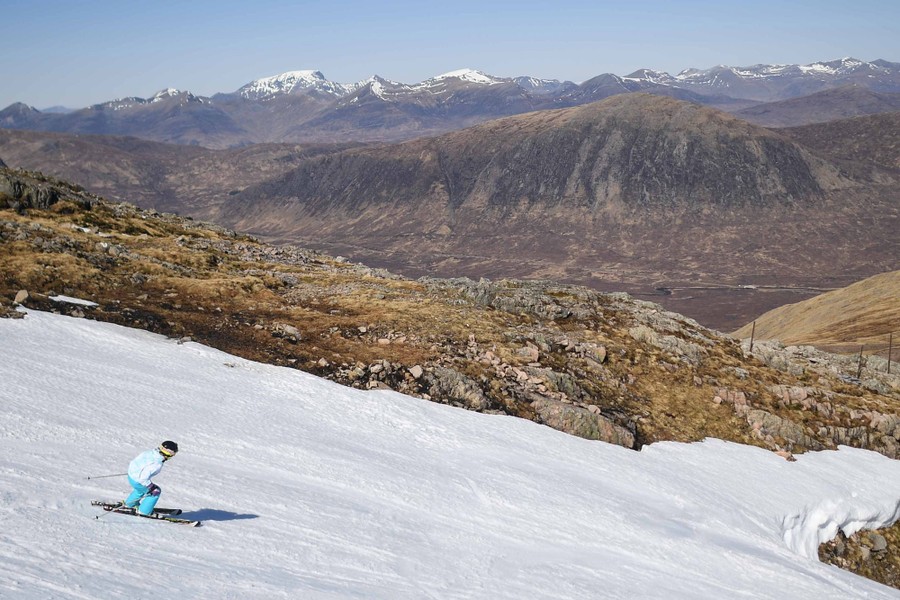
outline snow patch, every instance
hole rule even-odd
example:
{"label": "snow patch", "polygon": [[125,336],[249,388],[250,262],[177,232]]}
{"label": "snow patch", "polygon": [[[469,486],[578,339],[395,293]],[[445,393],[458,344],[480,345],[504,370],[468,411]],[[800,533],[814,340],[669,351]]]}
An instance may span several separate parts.
{"label": "snow patch", "polygon": [[[344,387],[297,370],[255,363],[195,343],[185,344],[136,329],[28,310],[23,319],[0,319],[0,555],[0,588],[17,598],[77,597],[100,598],[156,596],[170,598],[366,598],[617,599],[621,598],[803,600],[841,598],[896,599],[896,591],[814,560],[814,544],[837,530],[884,525],[897,518],[900,495],[900,461],[853,448],[803,454],[793,464],[763,449],[714,440],[691,444],[660,442],[636,452],[612,445],[580,439],[522,419],[479,414],[386,391],[367,392]],[[134,455],[169,438],[182,447],[157,480],[164,490],[160,505],[184,508],[186,517],[204,520],[203,528],[188,530],[110,513],[98,521],[89,500],[117,500],[130,489],[123,476],[86,482],[84,477],[120,473]]]}
{"label": "snow patch", "polygon": [[99,306],[97,303],[90,301],[63,295],[49,296],[50,301],[59,302],[94,307]]}

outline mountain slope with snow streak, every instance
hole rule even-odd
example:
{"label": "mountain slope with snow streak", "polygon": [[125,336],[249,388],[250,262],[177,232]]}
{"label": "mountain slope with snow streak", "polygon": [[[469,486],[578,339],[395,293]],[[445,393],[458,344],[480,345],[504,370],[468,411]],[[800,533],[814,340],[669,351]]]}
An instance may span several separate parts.
{"label": "mountain slope with snow streak", "polygon": [[[635,452],[566,435],[520,419],[469,412],[384,391],[366,392],[345,388],[298,371],[250,362],[194,343],[180,343],[139,330],[30,311],[23,319],[0,319],[0,531],[0,596],[20,598],[588,598],[897,598],[896,591],[816,561],[816,544],[837,531],[884,525],[898,518],[900,463],[871,452],[851,449],[805,454],[792,464],[765,450],[712,440],[696,444],[661,443]],[[86,480],[90,476],[122,472],[133,455],[166,439],[176,440],[182,449],[156,480],[163,488],[161,506],[178,506],[205,525],[196,530],[109,513],[97,520],[90,499],[120,499],[129,488],[123,477]]]}

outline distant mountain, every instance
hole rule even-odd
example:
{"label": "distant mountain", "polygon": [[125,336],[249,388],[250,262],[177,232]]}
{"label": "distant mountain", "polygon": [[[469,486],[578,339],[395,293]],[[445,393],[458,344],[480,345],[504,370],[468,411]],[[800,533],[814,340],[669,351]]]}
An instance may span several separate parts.
{"label": "distant mountain", "polygon": [[[848,59],[802,65],[763,65],[686,70],[674,76],[644,68],[625,77],[603,73],[580,84],[522,76],[505,79],[470,68],[453,71],[412,84],[394,82],[377,76],[350,85],[330,81],[318,70],[299,70],[254,80],[235,91],[203,97],[176,90],[165,90],[148,99],[133,97],[110,101],[70,113],[42,112],[18,103],[0,111],[1,128],[113,135],[131,135],[150,140],[222,148],[267,142],[297,143],[398,141],[453,131],[499,117],[539,110],[579,106],[622,93],[643,92],[671,97],[736,112],[760,103],[795,98],[850,84],[881,94],[900,93],[900,64],[881,60],[870,62]],[[776,109],[779,125],[796,125],[808,122],[804,111],[784,109]]]}
{"label": "distant mountain", "polygon": [[174,89],[166,89],[147,99],[132,97],[114,100],[65,114],[45,114],[20,104],[9,107],[0,112],[0,123],[4,128],[109,135],[128,135],[150,140],[190,145],[227,146],[245,134],[243,128],[225,111],[207,98]]}
{"label": "distant mountain", "polygon": [[[605,280],[625,284],[684,287],[697,280],[686,297],[669,297],[666,302],[683,302],[677,310],[694,316],[689,299],[716,294],[724,306],[704,306],[706,322],[724,323],[741,317],[736,304],[744,284],[775,284],[782,287],[845,284],[897,264],[899,176],[882,170],[873,178],[800,145],[787,136],[748,123],[723,112],[660,96],[629,94],[582,106],[509,117],[437,137],[388,146],[362,148],[310,158],[282,177],[250,187],[226,200],[216,220],[279,241],[307,243],[407,274],[533,277],[579,282],[603,288]],[[768,299],[790,297],[791,292],[783,289]]]}
{"label": "distant mountain", "polygon": [[[845,175],[864,180],[888,182],[900,177],[900,111],[839,120],[793,128],[783,128],[778,131],[839,166]],[[900,236],[895,232],[891,239],[900,244]],[[900,257],[900,246],[896,249]]]}
{"label": "distant mountain", "polygon": [[14,103],[0,111],[0,127],[7,129],[39,129],[45,114],[34,108],[22,103]]}
{"label": "distant mountain", "polygon": [[786,127],[825,122],[851,117],[900,111],[900,93],[890,93],[876,92],[854,84],[819,92],[803,97],[771,103],[762,104],[736,111],[735,115],[759,125],[770,127]]}
{"label": "distant mountain", "polygon": [[664,73],[645,70],[632,74],[631,78],[687,89],[706,94],[714,91],[732,97],[768,102],[803,96],[827,89],[852,84],[856,84],[878,92],[900,92],[900,64],[881,60],[867,62],[852,58],[845,58],[840,60],[813,63],[808,65],[755,65],[748,67],[717,66],[709,69],[688,69],[674,76]]}
{"label": "distant mountain", "polygon": [[342,97],[353,91],[356,86],[339,84],[327,80],[320,71],[305,70],[307,71],[293,71],[270,77],[259,79],[242,86],[237,92],[238,95],[251,100],[267,100],[279,95],[304,93],[324,95],[330,97]]}
{"label": "distant mountain", "polygon": [[52,114],[65,114],[73,112],[78,109],[76,109],[58,105],[41,109],[40,108],[40,112]]}

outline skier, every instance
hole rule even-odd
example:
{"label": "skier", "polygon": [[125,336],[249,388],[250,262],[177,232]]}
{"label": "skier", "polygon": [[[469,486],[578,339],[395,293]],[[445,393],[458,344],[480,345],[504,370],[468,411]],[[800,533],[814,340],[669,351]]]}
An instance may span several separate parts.
{"label": "skier", "polygon": [[178,445],[172,441],[163,441],[158,448],[145,451],[132,460],[128,469],[128,478],[133,490],[124,502],[124,506],[131,508],[138,506],[136,514],[144,516],[151,515],[161,493],[161,488],[150,480],[160,472],[164,463],[178,452]]}

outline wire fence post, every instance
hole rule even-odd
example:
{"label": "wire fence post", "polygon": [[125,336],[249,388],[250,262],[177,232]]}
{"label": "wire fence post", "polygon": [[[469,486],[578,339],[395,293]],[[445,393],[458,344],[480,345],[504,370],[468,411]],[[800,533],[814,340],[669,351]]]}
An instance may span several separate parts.
{"label": "wire fence post", "polygon": [[891,370],[892,347],[893,331],[889,335],[888,357],[887,364],[887,373],[890,374]]}
{"label": "wire fence post", "polygon": [[864,345],[860,347],[859,357],[858,358],[858,363],[857,378],[858,380],[861,376],[862,368],[862,360]]}
{"label": "wire fence post", "polygon": [[755,333],[756,322],[755,320],[752,324],[751,336],[750,340],[749,351],[752,353],[753,350]]}

